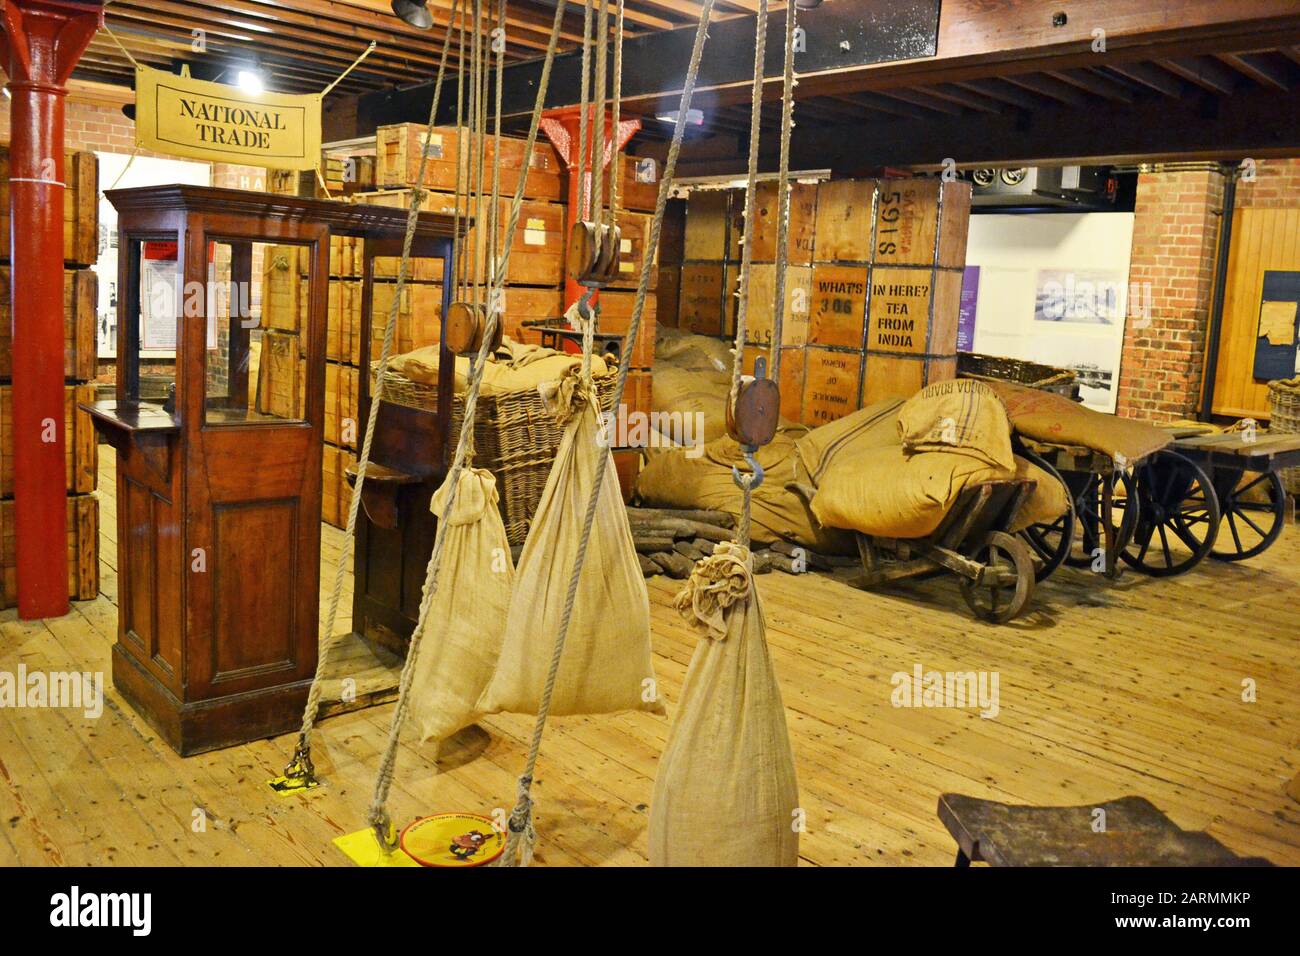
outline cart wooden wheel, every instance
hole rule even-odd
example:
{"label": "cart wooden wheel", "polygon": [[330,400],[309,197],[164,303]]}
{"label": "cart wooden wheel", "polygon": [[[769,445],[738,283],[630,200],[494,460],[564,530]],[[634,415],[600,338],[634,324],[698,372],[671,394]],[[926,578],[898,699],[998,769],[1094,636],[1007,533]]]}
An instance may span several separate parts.
{"label": "cart wooden wheel", "polygon": [[1138,518],[1133,538],[1121,553],[1123,560],[1135,568],[1153,576],[1172,576],[1184,573],[1194,567],[1209,554],[1214,545],[1220,522],[1220,506],[1212,484],[1204,469],[1179,452],[1163,450],[1136,467],[1134,481]]}
{"label": "cart wooden wheel", "polygon": [[1026,450],[1021,450],[1019,454],[1052,476],[1065,487],[1069,506],[1066,512],[1052,522],[1031,524],[1020,531],[1019,535],[1029,547],[1034,557],[1036,581],[1040,582],[1050,576],[1063,562],[1069,554],[1074,535],[1076,520],[1073,498],[1068,485],[1054,467],[1043,458]]}
{"label": "cart wooden wheel", "polygon": [[1245,473],[1237,469],[1218,469],[1215,475],[1215,486],[1222,516],[1215,548],[1211,549],[1210,556],[1216,560],[1233,561],[1249,559],[1261,553],[1274,543],[1284,527],[1286,511],[1286,492],[1280,476],[1275,472]]}
{"label": "cart wooden wheel", "polygon": [[987,540],[971,557],[984,566],[978,581],[963,577],[959,579],[962,596],[977,618],[994,623],[1003,623],[1012,619],[1024,608],[1033,592],[1035,581],[1035,563],[1030,548],[1016,536],[1000,531],[992,531]]}
{"label": "cart wooden wheel", "polygon": [[1072,546],[1064,561],[1072,567],[1092,567],[1099,548],[1105,549],[1105,524],[1103,508],[1104,483],[1109,480],[1115,480],[1112,510],[1112,524],[1118,551],[1123,549],[1130,539],[1136,525],[1137,510],[1127,505],[1132,499],[1132,480],[1127,471],[1120,471],[1112,478],[1094,473],[1071,472],[1066,482],[1072,492],[1075,516],[1075,531]]}

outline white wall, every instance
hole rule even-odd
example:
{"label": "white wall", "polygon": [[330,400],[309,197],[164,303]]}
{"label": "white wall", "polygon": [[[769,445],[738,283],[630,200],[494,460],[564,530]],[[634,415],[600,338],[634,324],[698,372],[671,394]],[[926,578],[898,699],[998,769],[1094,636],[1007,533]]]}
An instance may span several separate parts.
{"label": "white wall", "polygon": [[[101,151],[96,153],[99,164],[100,195],[99,200],[99,227],[101,235],[99,257],[93,268],[98,277],[99,297],[97,316],[98,355],[102,358],[115,356],[117,342],[116,285],[118,278],[117,235],[117,215],[115,207],[103,194],[105,190],[180,183],[207,186],[211,184],[211,164],[198,162],[129,155]],[[168,349],[144,352],[149,358],[173,357],[175,351]]]}
{"label": "white wall", "polygon": [[[1130,213],[1053,213],[1049,214],[983,214],[971,216],[967,265],[980,267],[973,351],[1076,368],[1085,384],[1081,395],[1090,407],[1114,412],[1127,302],[1128,274],[1134,216]],[[1060,297],[1039,301],[1044,286],[1051,292],[1073,291],[1075,305],[1062,314]],[[1098,316],[1087,307],[1096,294],[1109,295],[1110,308]],[[1108,386],[1100,386],[1105,372],[1110,374]]]}

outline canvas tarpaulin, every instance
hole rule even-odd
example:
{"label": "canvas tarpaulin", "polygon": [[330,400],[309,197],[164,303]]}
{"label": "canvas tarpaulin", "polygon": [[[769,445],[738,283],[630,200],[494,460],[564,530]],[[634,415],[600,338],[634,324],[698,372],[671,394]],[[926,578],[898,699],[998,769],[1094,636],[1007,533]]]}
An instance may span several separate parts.
{"label": "canvas tarpaulin", "polygon": [[751,552],[739,544],[724,542],[697,564],[675,603],[681,615],[703,635],[694,653],[683,686],[682,695],[656,775],[648,828],[649,857],[656,866],[797,866],[799,839],[795,816],[799,802],[794,764],[780,691],[766,643],[764,617],[753,579]]}

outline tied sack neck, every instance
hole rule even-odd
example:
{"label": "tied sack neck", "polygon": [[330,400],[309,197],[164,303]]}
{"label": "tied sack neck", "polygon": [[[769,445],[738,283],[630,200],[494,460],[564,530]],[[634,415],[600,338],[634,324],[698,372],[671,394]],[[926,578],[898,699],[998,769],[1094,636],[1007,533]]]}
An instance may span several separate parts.
{"label": "tied sack neck", "polygon": [[724,614],[727,608],[747,598],[752,587],[752,555],[748,548],[734,542],[721,542],[716,545],[712,555],[698,561],[685,585],[675,598],[674,605],[681,615],[693,626],[715,640],[725,639],[727,629]]}
{"label": "tied sack neck", "polygon": [[543,382],[538,386],[538,390],[547,408],[551,411],[559,425],[566,425],[588,407],[595,407],[594,384],[582,374],[581,368],[576,366],[567,370],[564,376],[558,380]]}

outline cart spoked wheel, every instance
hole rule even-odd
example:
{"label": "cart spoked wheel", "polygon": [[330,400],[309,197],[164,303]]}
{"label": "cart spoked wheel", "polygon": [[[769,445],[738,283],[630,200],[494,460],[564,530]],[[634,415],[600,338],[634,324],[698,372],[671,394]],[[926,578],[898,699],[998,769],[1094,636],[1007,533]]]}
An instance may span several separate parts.
{"label": "cart spoked wheel", "polygon": [[1220,522],[1219,502],[1209,477],[1199,465],[1178,452],[1163,450],[1143,463],[1135,470],[1135,486],[1137,522],[1133,537],[1121,554],[1126,563],[1148,574],[1161,577],[1182,574],[1194,567],[1209,554],[1214,545]]}
{"label": "cart spoked wheel", "polygon": [[994,623],[1003,623],[1012,619],[1024,608],[1032,594],[1035,582],[1035,563],[1030,548],[1019,538],[1001,531],[989,533],[987,541],[970,557],[984,566],[976,581],[963,577],[959,579],[961,594],[977,618]]}
{"label": "cart spoked wheel", "polygon": [[1036,581],[1041,582],[1052,574],[1063,562],[1069,554],[1074,535],[1076,520],[1072,494],[1068,485],[1052,465],[1039,456],[1023,449],[1019,454],[1055,478],[1066,490],[1066,495],[1069,506],[1063,514],[1052,522],[1036,523],[1023,528],[1018,534],[1031,550],[1034,560]]}
{"label": "cart spoked wheel", "polygon": [[1118,551],[1122,551],[1130,539],[1137,523],[1137,509],[1128,506],[1133,494],[1133,480],[1127,471],[1119,471],[1114,478],[1094,473],[1071,473],[1067,485],[1072,490],[1075,516],[1075,530],[1070,551],[1065,558],[1066,563],[1074,567],[1089,568],[1093,566],[1098,553],[1106,548],[1104,508],[1105,483],[1111,480],[1115,482],[1112,503],[1111,523]]}
{"label": "cart spoked wheel", "polygon": [[1284,527],[1286,510],[1286,492],[1280,476],[1274,472],[1250,473],[1216,471],[1216,490],[1222,515],[1215,547],[1211,549],[1210,556],[1216,560],[1233,561],[1249,559],[1261,553],[1274,543]]}

